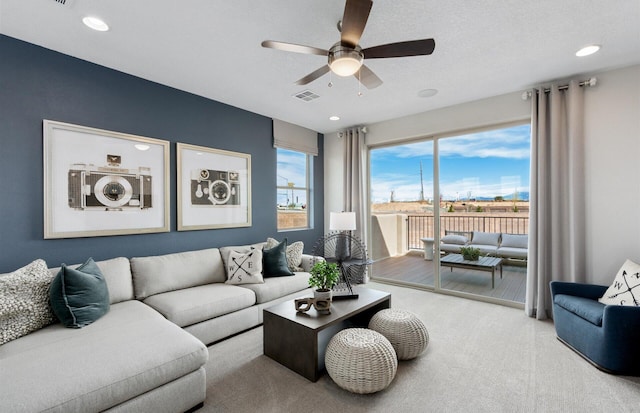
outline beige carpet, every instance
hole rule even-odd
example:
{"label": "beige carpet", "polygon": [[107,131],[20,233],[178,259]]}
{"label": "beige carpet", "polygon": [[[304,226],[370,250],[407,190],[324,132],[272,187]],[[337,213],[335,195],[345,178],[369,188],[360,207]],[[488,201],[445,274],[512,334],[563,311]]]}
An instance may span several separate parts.
{"label": "beige carpet", "polygon": [[416,313],[426,325],[430,336],[430,343],[425,353],[413,360],[400,362],[395,379],[386,390],[372,395],[355,395],[341,389],[325,374],[317,383],[312,383],[262,354],[262,326],[209,347],[210,359],[207,365],[207,398],[201,412],[296,412],[300,413],[331,412],[337,413],[378,412],[640,412],[640,378],[613,376],[599,371],[556,339],[552,322],[542,322],[526,317],[521,310],[443,295],[371,282],[368,287],[392,292],[392,307],[407,309]]}

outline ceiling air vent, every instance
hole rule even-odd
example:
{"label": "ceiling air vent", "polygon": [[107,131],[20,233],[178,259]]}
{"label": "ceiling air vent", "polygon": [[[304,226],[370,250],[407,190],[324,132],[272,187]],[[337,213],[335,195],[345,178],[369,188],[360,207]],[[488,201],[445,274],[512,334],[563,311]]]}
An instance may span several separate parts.
{"label": "ceiling air vent", "polygon": [[304,101],[307,102],[314,100],[320,97],[320,96],[313,92],[309,90],[305,90],[303,91],[298,93],[292,96],[294,97]]}
{"label": "ceiling air vent", "polygon": [[63,6],[66,2],[66,0],[54,0],[57,2],[62,4]]}

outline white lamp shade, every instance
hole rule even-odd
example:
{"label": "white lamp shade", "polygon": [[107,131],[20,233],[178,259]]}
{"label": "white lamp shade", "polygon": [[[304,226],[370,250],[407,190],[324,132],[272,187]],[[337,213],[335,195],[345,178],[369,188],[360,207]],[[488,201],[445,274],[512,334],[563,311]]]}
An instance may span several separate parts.
{"label": "white lamp shade", "polygon": [[354,230],[356,229],[356,216],[355,212],[330,212],[330,221],[329,230],[345,231]]}

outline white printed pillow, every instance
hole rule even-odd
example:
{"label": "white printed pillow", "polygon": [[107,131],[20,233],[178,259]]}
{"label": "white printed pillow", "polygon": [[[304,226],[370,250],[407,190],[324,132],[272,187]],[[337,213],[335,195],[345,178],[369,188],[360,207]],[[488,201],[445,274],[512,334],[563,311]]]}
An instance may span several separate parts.
{"label": "white printed pillow", "polygon": [[54,276],[48,269],[44,260],[39,259],[5,276],[0,276],[0,345],[8,342],[42,328],[52,323],[56,320],[49,302],[49,288]]}
{"label": "white printed pillow", "polygon": [[262,250],[253,248],[250,252],[243,253],[235,251],[230,251],[227,266],[227,279],[224,283],[231,284],[249,284],[264,283],[262,272]]}
{"label": "white printed pillow", "polygon": [[[297,241],[287,246],[285,254],[286,254],[287,264],[291,271],[303,271],[305,270],[301,267],[304,245],[302,241]],[[276,239],[271,238],[267,238],[265,249],[271,249],[280,244]]]}
{"label": "white printed pillow", "polygon": [[627,259],[618,272],[612,284],[598,301],[606,305],[640,306],[640,265],[632,261]]}

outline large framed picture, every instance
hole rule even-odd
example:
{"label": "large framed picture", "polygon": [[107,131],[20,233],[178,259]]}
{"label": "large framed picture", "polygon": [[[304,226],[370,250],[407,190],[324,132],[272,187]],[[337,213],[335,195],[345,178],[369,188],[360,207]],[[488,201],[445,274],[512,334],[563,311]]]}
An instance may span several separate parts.
{"label": "large framed picture", "polygon": [[181,143],[177,143],[177,180],[178,202],[178,227],[179,231],[251,226],[251,155]]}
{"label": "large framed picture", "polygon": [[44,238],[69,238],[164,232],[169,231],[170,222],[169,195],[169,157],[170,147],[168,141],[103,130],[48,120],[43,120],[44,174]]}

